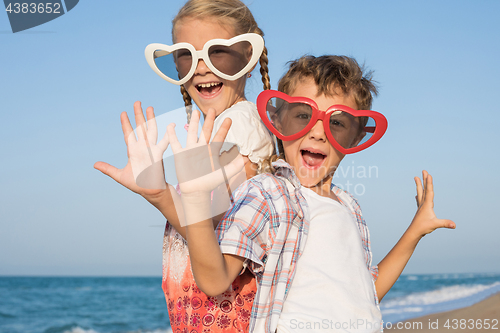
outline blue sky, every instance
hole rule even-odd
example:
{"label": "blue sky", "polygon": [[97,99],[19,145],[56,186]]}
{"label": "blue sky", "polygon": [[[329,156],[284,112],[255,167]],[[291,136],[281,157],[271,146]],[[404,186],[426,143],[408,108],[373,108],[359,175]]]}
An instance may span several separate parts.
{"label": "blue sky", "polygon": [[[374,71],[381,91],[372,108],[388,117],[389,125],[386,135],[370,149],[345,158],[335,182],[355,190],[371,232],[375,262],[380,261],[396,242],[409,224],[416,210],[414,178],[425,168],[435,177],[435,210],[438,217],[454,219],[457,230],[438,230],[421,241],[405,272],[413,273],[500,272],[500,253],[498,249],[499,219],[495,209],[499,198],[498,153],[500,111],[498,107],[500,36],[500,1],[271,1],[245,1],[264,31],[273,89],[286,68],[286,62],[306,54],[340,54],[352,56]],[[144,47],[151,42],[171,44],[171,20],[184,1],[106,1],[86,0],[80,2],[72,11],[53,21],[23,32],[12,34],[6,13],[0,15],[0,92],[2,128],[0,139],[3,155],[0,169],[0,275],[160,275],[163,226],[165,222],[161,214],[144,200],[92,168],[94,162],[101,160],[122,168],[126,163],[126,151],[119,120],[122,110],[131,113],[134,101],[139,100],[146,106],[153,105],[158,115],[179,108],[183,103],[178,88],[158,77],[148,66],[144,57]],[[261,89],[260,76],[256,70],[247,85],[247,98],[254,102]],[[181,122],[173,112],[166,116]]]}

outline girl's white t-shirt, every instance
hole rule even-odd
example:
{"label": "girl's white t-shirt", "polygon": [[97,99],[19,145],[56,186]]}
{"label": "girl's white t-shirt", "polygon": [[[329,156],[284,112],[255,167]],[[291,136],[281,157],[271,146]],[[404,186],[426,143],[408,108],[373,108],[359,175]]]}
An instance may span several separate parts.
{"label": "girl's white t-shirt", "polygon": [[310,221],[309,232],[303,253],[297,261],[296,272],[282,310],[276,332],[380,332],[382,320],[380,311],[374,300],[374,288],[371,275],[367,268],[359,231],[347,207],[330,198],[323,197],[308,188],[301,187],[301,191],[309,207]]}
{"label": "girl's white t-shirt", "polygon": [[[261,120],[255,104],[248,101],[241,101],[221,113],[215,120],[211,140],[226,118],[231,118],[232,124],[224,142],[236,144],[239,148],[240,154],[249,158],[252,163],[259,163],[273,154],[273,141],[269,132]],[[231,149],[232,145],[225,145],[222,151]]]}

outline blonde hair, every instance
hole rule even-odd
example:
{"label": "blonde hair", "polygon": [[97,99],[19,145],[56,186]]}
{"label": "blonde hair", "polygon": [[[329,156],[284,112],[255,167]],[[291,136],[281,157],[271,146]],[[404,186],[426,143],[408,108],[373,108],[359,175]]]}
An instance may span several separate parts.
{"label": "blonde hair", "polygon": [[[307,79],[312,79],[317,87],[318,95],[332,96],[342,93],[353,97],[356,103],[357,108],[367,110],[371,108],[373,96],[378,94],[376,85],[372,78],[374,72],[370,71],[364,72],[364,68],[359,66],[355,59],[345,56],[333,56],[335,55],[315,57],[310,55],[306,55],[294,61],[289,62],[289,69],[285,75],[281,78],[278,84],[278,90],[289,95],[293,93],[299,83],[303,82]],[[274,155],[262,162],[259,172],[275,172],[271,163],[280,158],[284,158],[284,152],[281,140],[277,139],[278,152],[278,156]]]}
{"label": "blonde hair", "polygon": [[[172,22],[172,35],[175,40],[175,30],[178,23],[185,18],[198,18],[202,19],[211,18],[218,20],[220,24],[232,26],[234,28],[236,35],[247,33],[256,33],[264,37],[263,31],[258,26],[252,14],[245,4],[238,0],[188,0],[180,10]],[[268,72],[268,64],[267,49],[264,45],[264,49],[259,60],[260,68],[264,90],[271,89]],[[180,88],[186,107],[192,104],[191,98],[182,84]],[[188,122],[190,117],[188,113]]]}

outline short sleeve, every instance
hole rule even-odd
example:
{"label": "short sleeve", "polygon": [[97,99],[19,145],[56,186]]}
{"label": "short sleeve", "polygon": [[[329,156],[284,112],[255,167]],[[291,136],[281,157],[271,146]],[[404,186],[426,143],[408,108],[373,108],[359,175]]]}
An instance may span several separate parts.
{"label": "short sleeve", "polygon": [[269,227],[269,209],[268,204],[258,187],[250,181],[246,181],[234,192],[234,204],[230,210],[225,214],[218,227],[217,232],[219,239],[219,243],[222,253],[234,255],[248,259],[248,267],[256,276],[263,272],[266,255]]}
{"label": "short sleeve", "polygon": [[226,137],[225,141],[238,145],[241,155],[248,156],[251,162],[258,163],[272,155],[274,150],[272,137],[260,118],[254,103],[244,101],[237,104],[226,110],[217,117],[214,126],[212,137],[220,127],[224,119],[231,118],[232,124],[230,129]]}
{"label": "short sleeve", "polygon": [[374,265],[376,266],[371,266],[370,268],[370,272],[372,276],[373,281],[376,281],[378,277],[378,265]]}

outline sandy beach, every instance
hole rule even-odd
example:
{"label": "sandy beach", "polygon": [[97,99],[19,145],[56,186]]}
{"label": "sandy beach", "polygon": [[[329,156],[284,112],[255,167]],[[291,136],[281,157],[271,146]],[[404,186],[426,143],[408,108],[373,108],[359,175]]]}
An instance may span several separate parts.
{"label": "sandy beach", "polygon": [[500,332],[500,293],[498,293],[480,302],[468,307],[446,312],[433,314],[413,319],[397,324],[394,323],[392,328],[386,328],[383,332],[394,332],[398,331],[405,332],[418,332],[422,333],[431,332],[461,332]]}

